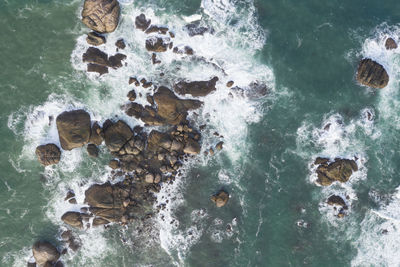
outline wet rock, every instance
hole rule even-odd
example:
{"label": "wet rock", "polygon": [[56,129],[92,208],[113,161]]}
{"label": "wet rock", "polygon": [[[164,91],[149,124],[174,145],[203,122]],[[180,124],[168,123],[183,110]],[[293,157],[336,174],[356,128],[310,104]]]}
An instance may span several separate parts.
{"label": "wet rock", "polygon": [[71,190],[70,189],[67,193],[65,198],[64,199],[65,201],[75,197],[75,193]]}
{"label": "wet rock", "polygon": [[161,62],[161,61],[157,59],[157,57],[155,53],[153,53],[152,56],[152,64],[160,64]]}
{"label": "wet rock", "polygon": [[121,49],[125,49],[126,45],[123,39],[118,39],[115,44],[117,48]]}
{"label": "wet rock", "polygon": [[[343,183],[348,181],[353,172],[358,170],[357,164],[354,160],[342,159],[335,159],[335,161],[331,163],[325,162],[320,164],[316,170],[318,178],[316,182],[323,186],[328,186],[337,181]],[[319,162],[323,162],[322,159],[319,159]]]}
{"label": "wet rock", "polygon": [[108,59],[108,66],[113,68],[115,69],[119,68],[123,66],[122,61],[123,60],[125,60],[127,58],[126,55],[118,53],[113,56],[110,56]]}
{"label": "wet rock", "polygon": [[61,154],[61,152],[59,148],[54,144],[47,144],[45,145],[41,145],[37,147],[35,153],[37,157],[39,162],[44,166],[52,165],[54,164],[58,164],[60,160]]}
{"label": "wet rock", "polygon": [[95,32],[92,32],[88,33],[86,40],[88,44],[96,46],[98,46],[106,43],[106,41],[105,37]]}
{"label": "wet rock", "polygon": [[92,224],[95,228],[96,227],[108,224],[111,222],[103,218],[97,217],[95,218],[94,219]]}
{"label": "wet rock", "polygon": [[90,63],[87,66],[87,72],[95,72],[100,74],[100,76],[104,74],[107,74],[108,72],[108,67],[96,64]]}
{"label": "wet rock", "polygon": [[207,32],[211,32],[210,31],[208,28],[200,26],[194,23],[192,23],[187,25],[183,28],[188,34],[188,35],[192,37],[198,35],[202,35]]}
{"label": "wet rock", "polygon": [[82,22],[91,29],[97,32],[102,33],[109,33],[114,31],[118,25],[120,13],[120,6],[117,0],[85,0],[82,12]]}
{"label": "wet rock", "polygon": [[188,139],[186,143],[183,151],[185,152],[183,153],[195,155],[200,153],[200,148],[201,150],[200,144],[196,141],[192,139]]}
{"label": "wet rock", "polygon": [[63,222],[71,226],[76,228],[81,229],[83,228],[82,215],[82,213],[69,211],[70,212],[66,212],[61,218]]}
{"label": "wet rock", "polygon": [[60,257],[60,254],[56,247],[54,246],[50,243],[46,241],[38,241],[33,245],[32,250],[36,263],[39,267],[45,266],[46,263],[50,263],[53,264],[57,262]]}
{"label": "wet rock", "polygon": [[64,150],[71,150],[74,148],[81,147],[89,142],[90,137],[91,133],[91,128],[90,115],[86,111],[82,110],[76,110],[72,111],[66,111],[57,116],[56,122],[61,146]]}
{"label": "wet rock", "polygon": [[226,85],[228,88],[232,87],[234,84],[234,82],[232,81],[228,81]]}
{"label": "wet rock", "polygon": [[222,141],[218,143],[217,142],[216,149],[218,150],[222,150],[223,148],[223,146],[224,142]]}
{"label": "wet rock", "polygon": [[93,144],[89,144],[87,147],[87,151],[89,156],[94,157],[98,157],[99,151],[98,147],[97,146]]}
{"label": "wet rock", "polygon": [[151,22],[151,20],[149,19],[147,20],[145,15],[143,14],[141,14],[135,18],[135,24],[136,28],[140,29],[140,30],[144,31],[150,26]]}
{"label": "wet rock", "polygon": [[216,82],[218,81],[218,77],[213,77],[211,80],[207,81],[195,81],[191,82],[181,81],[174,85],[174,91],[181,95],[189,94],[195,97],[204,96],[205,96],[212,92],[216,90],[215,85],[216,87]]}
{"label": "wet rock", "polygon": [[389,81],[389,77],[386,71],[383,66],[376,62],[368,58],[362,59],[358,67],[357,75],[357,79],[361,84],[374,88],[382,88],[386,87]]}
{"label": "wet rock", "polygon": [[102,131],[104,131],[104,137],[106,145],[111,152],[117,152],[130,140],[133,135],[133,133],[130,127],[124,122],[120,120],[115,123],[111,123],[111,125]]}
{"label": "wet rock", "polygon": [[154,181],[154,175],[150,173],[149,173],[145,175],[145,182],[148,183],[153,183]]}
{"label": "wet rock", "polygon": [[393,38],[388,38],[387,40],[386,38],[385,47],[388,50],[397,49],[398,45],[397,44]]}
{"label": "wet rock", "polygon": [[89,144],[90,143],[94,144],[98,146],[102,144],[103,140],[102,134],[102,130],[98,123],[96,122],[95,122],[92,127],[91,131],[91,135],[89,140]]}
{"label": "wet rock", "polygon": [[108,55],[99,49],[94,47],[89,47],[82,57],[83,62],[85,62],[94,64],[102,66],[108,66]]}
{"label": "wet rock", "polygon": [[165,38],[154,36],[150,36],[152,37],[147,38],[145,44],[147,50],[153,52],[163,52],[167,51],[169,43],[169,38]]}
{"label": "wet rock", "polygon": [[129,84],[135,83],[134,84],[136,85],[134,86],[139,86],[140,84],[136,77],[130,77],[129,80]]}
{"label": "wet rock", "polygon": [[169,29],[167,27],[161,26],[152,25],[144,32],[147,34],[154,33],[165,34],[167,33]]}
{"label": "wet rock", "polygon": [[107,182],[108,183],[102,184],[96,184],[90,187],[85,193],[85,203],[89,204],[91,207],[102,208],[120,208],[123,206],[122,203],[123,202],[119,197],[122,189],[116,186],[114,186]]}
{"label": "wet rock", "polygon": [[339,196],[335,195],[331,195],[327,200],[327,204],[330,205],[335,205],[343,207],[345,210],[348,209],[348,208],[344,200]]}
{"label": "wet rock", "polygon": [[132,90],[128,92],[127,96],[130,102],[131,101],[135,101],[135,100],[137,96],[135,90]]}
{"label": "wet rock", "polygon": [[117,160],[111,160],[109,163],[109,167],[113,169],[118,169],[120,164],[119,165],[119,161]]}
{"label": "wet rock", "polygon": [[218,193],[212,196],[211,195],[211,200],[214,202],[217,207],[220,207],[225,206],[229,199],[229,195],[226,191],[222,190],[221,189]]}
{"label": "wet rock", "polygon": [[173,52],[179,54],[183,54],[192,55],[194,54],[194,50],[191,47],[187,46],[182,47],[184,48],[178,47],[174,47]]}

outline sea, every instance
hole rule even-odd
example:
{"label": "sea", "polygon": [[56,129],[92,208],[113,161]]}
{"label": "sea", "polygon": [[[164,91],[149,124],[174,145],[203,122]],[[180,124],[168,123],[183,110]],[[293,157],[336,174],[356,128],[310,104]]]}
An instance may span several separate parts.
{"label": "sea", "polygon": [[[103,143],[99,158],[89,158],[85,147],[63,152],[59,165],[42,167],[35,157],[35,147],[48,143],[60,144],[54,119],[64,110],[83,109],[101,124],[108,119],[122,119],[132,127],[143,123],[125,114],[121,107],[127,100],[126,94],[134,87],[127,82],[131,76],[143,77],[169,87],[179,80],[207,80],[214,76],[219,78],[216,91],[199,99],[204,102],[203,108],[189,113],[193,126],[208,125],[202,136],[202,153],[183,165],[182,173],[172,185],[163,185],[155,205],[166,204],[166,208],[149,222],[144,233],[139,225],[101,227],[72,231],[82,244],[78,251],[69,251],[60,258],[66,266],[202,266],[339,266],[400,266],[400,48],[386,51],[385,40],[389,37],[400,42],[400,2],[393,0],[307,0],[120,0],[121,14],[119,25],[115,32],[106,35],[107,43],[99,47],[109,54],[115,53],[115,42],[122,37],[125,41],[126,65],[105,75],[87,73],[81,56],[87,48],[86,35],[90,30],[79,20],[84,0],[0,0],[0,125],[0,266],[26,266],[32,259],[32,244],[38,240],[49,240],[61,250],[65,247],[59,234],[67,228],[60,218],[67,210],[79,210],[84,200],[84,192],[91,184],[109,181],[111,173],[108,163],[111,157]],[[170,52],[158,54],[161,64],[153,65],[144,45],[146,34],[134,27],[135,17],[142,13],[151,19],[153,24],[166,26],[175,33],[174,44],[190,46],[196,53],[191,57]],[[314,161],[317,157],[354,159],[359,167],[347,183],[335,183],[327,187],[317,186]],[[358,63],[365,56],[383,65],[391,78],[384,89],[372,89],[358,84],[355,78]],[[344,217],[340,219],[332,206],[327,205],[327,198],[333,194],[341,196],[349,207]],[[224,207],[218,209],[209,198],[221,188],[230,193],[230,199]],[[194,22],[211,30],[201,35],[190,37],[183,26]],[[75,190],[78,205],[63,201],[69,189]],[[224,148],[213,155],[203,153],[221,141]],[[143,94],[136,102],[145,103],[146,88],[136,91]],[[235,81],[232,89],[226,86],[227,81]],[[254,92],[254,88],[263,88],[263,94]]]}

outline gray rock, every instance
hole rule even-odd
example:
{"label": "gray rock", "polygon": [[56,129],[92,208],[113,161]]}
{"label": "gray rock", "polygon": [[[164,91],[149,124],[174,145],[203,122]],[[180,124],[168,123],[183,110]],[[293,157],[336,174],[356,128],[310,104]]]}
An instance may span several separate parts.
{"label": "gray rock", "polygon": [[54,144],[45,144],[47,145],[42,145],[37,147],[35,153],[37,157],[39,162],[44,166],[52,165],[54,164],[58,164],[60,160],[61,154],[61,152],[59,148]]}

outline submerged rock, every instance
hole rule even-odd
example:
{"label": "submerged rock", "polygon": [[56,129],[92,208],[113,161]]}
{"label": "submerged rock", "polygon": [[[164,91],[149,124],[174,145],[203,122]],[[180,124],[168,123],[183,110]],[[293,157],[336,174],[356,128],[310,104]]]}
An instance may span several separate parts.
{"label": "submerged rock", "polygon": [[149,19],[147,20],[145,15],[143,13],[141,14],[135,18],[135,24],[136,28],[140,29],[140,30],[144,31],[150,26],[151,22],[151,20]]}
{"label": "submerged rock", "polygon": [[208,29],[208,28],[200,26],[194,23],[192,23],[187,25],[183,28],[188,34],[188,35],[192,37],[198,35],[202,35],[207,32],[213,32]]}
{"label": "submerged rock", "polygon": [[60,257],[60,254],[56,247],[54,246],[50,243],[46,241],[38,241],[33,245],[32,250],[36,263],[39,267],[43,267],[47,265],[45,264],[50,264],[51,266],[57,262]]}
{"label": "submerged rock", "polygon": [[56,120],[57,128],[60,140],[61,145],[64,150],[71,150],[75,148],[81,147],[90,141],[91,130],[90,115],[86,111],[82,110],[75,110],[73,111],[66,111],[57,116]]}
{"label": "submerged rock", "polygon": [[388,38],[387,40],[386,38],[385,47],[388,50],[397,49],[398,45],[397,44],[393,38]]}
{"label": "submerged rock", "polygon": [[335,205],[343,207],[344,210],[348,209],[348,208],[344,200],[339,196],[335,195],[331,195],[327,200],[327,204],[330,205]]}
{"label": "submerged rock", "polygon": [[98,123],[96,121],[93,125],[91,130],[91,134],[89,142],[90,143],[94,144],[98,146],[102,144],[103,141],[102,130]]}
{"label": "submerged rock", "polygon": [[95,72],[100,74],[100,76],[104,74],[107,74],[108,72],[108,67],[96,64],[90,63],[87,66],[87,72]]}
{"label": "submerged rock", "polygon": [[217,207],[220,207],[225,206],[229,199],[229,195],[226,191],[222,190],[221,189],[218,193],[212,196],[211,195],[211,200],[214,202]]}
{"label": "submerged rock", "polygon": [[106,43],[106,41],[105,37],[95,32],[92,32],[88,33],[86,40],[88,44],[96,46],[98,46]]}
{"label": "submerged rock", "polygon": [[120,6],[117,0],[85,0],[82,12],[82,22],[91,29],[97,32],[102,33],[109,33],[114,31],[118,25],[120,13]]}
{"label": "submerged rock", "polygon": [[342,183],[347,182],[350,178],[353,172],[358,170],[357,164],[354,160],[342,159],[337,158],[334,162],[330,163],[328,159],[317,158],[315,165],[316,164],[320,164],[316,170],[318,178],[316,182],[323,186],[328,186],[337,181]]}
{"label": "submerged rock", "polygon": [[368,58],[362,59],[358,67],[357,75],[357,79],[361,84],[374,88],[382,88],[386,87],[389,81],[389,77],[386,71],[383,66],[376,62]]}
{"label": "submerged rock", "polygon": [[60,160],[61,154],[61,152],[59,148],[54,144],[45,144],[47,145],[42,145],[37,147],[35,153],[37,156],[40,163],[44,166],[52,165],[54,164],[58,164]]}
{"label": "submerged rock", "polygon": [[213,77],[211,80],[207,81],[195,81],[191,82],[181,81],[174,85],[174,91],[181,95],[189,94],[195,97],[204,96],[205,96],[212,92],[216,90],[216,82],[219,80],[218,77]]}

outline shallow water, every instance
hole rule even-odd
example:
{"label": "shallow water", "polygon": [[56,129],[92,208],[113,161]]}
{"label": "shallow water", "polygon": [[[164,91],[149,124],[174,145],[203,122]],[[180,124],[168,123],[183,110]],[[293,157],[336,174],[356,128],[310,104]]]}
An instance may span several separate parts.
{"label": "shallow water", "polygon": [[[158,198],[160,204],[170,199],[166,209],[154,220],[151,234],[145,236],[136,231],[136,224],[126,229],[118,226],[105,230],[76,231],[84,246],[76,253],[69,253],[62,257],[67,266],[387,266],[400,266],[399,246],[400,242],[399,175],[400,157],[396,150],[400,144],[399,95],[400,49],[388,51],[383,47],[386,36],[400,40],[400,4],[395,1],[263,1],[204,0],[166,1],[124,1],[121,21],[117,31],[107,36],[107,44],[101,48],[110,53],[115,53],[114,42],[122,36],[125,40],[128,65],[100,78],[84,72],[81,55],[87,48],[84,35],[89,31],[78,21],[82,1],[35,1],[9,0],[0,2],[0,54],[5,64],[0,70],[0,135],[2,139],[0,198],[0,266],[24,266],[31,256],[30,247],[36,239],[48,239],[61,247],[62,243],[56,237],[65,227],[59,218],[66,210],[80,208],[63,202],[66,191],[72,187],[82,203],[84,190],[92,183],[106,181],[111,171],[106,166],[110,156],[103,146],[100,158],[94,160],[87,157],[85,148],[63,153],[60,165],[43,168],[36,162],[34,150],[37,145],[58,140],[54,123],[49,123],[49,116],[55,117],[63,110],[85,108],[94,119],[101,121],[114,116],[124,119],[133,127],[141,122],[125,116],[118,106],[125,103],[129,76],[134,75],[151,79],[164,72],[163,84],[169,86],[179,79],[207,79],[214,74],[220,77],[216,92],[204,98],[205,105],[197,114],[190,115],[197,125],[208,123],[209,129],[203,136],[203,150],[223,140],[212,135],[216,131],[224,136],[224,149],[213,157],[201,155],[187,165],[183,176],[172,186],[164,187]],[[144,46],[144,34],[133,28],[134,17],[142,12],[152,18],[153,23],[168,25],[177,34],[173,42],[190,45],[199,57],[203,57],[214,65],[168,53],[159,56],[163,64],[153,67]],[[356,158],[359,169],[347,183],[323,188],[316,185],[312,162],[318,156]],[[386,67],[390,77],[389,86],[379,91],[362,87],[355,82],[355,70],[361,57],[370,57]],[[230,80],[243,87],[256,80],[268,86],[268,95],[262,98],[246,97],[236,93],[231,97],[225,83]],[[348,197],[349,210],[344,219],[338,219],[324,201],[333,193]],[[200,15],[203,24],[214,28],[215,33],[189,38],[181,29],[191,19]],[[222,186],[232,194],[226,207],[219,209],[214,207],[208,197]]]}

